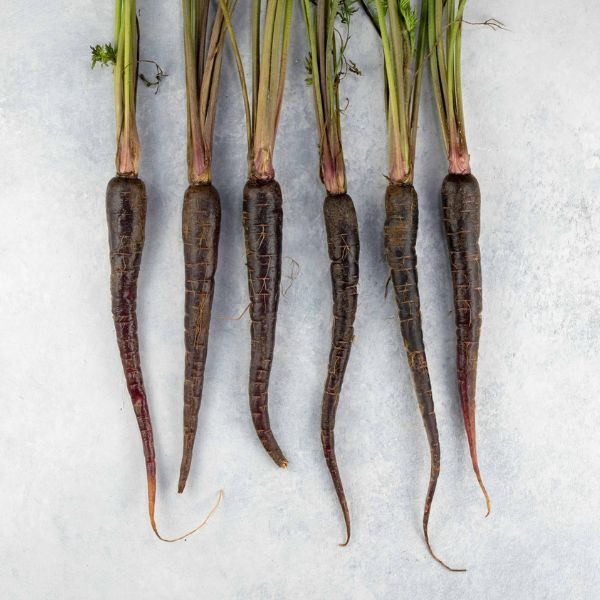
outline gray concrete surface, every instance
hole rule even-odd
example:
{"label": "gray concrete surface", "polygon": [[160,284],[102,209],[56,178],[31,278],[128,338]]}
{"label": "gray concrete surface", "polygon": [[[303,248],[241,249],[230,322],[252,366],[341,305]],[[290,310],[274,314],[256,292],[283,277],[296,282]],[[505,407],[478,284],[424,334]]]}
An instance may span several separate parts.
{"label": "gray concrete surface", "polygon": [[[479,425],[481,465],[494,505],[489,519],[471,470],[455,389],[452,308],[447,260],[440,226],[439,189],[446,167],[428,86],[423,99],[416,182],[421,197],[420,270],[425,330],[442,442],[443,468],[431,522],[433,546],[450,564],[469,567],[466,574],[447,574],[427,556],[419,526],[428,468],[425,438],[410,385],[392,298],[383,297],[387,271],[381,254],[386,155],[382,97],[382,56],[365,18],[356,18],[350,52],[364,76],[345,80],[342,92],[351,100],[343,121],[349,188],[357,206],[362,242],[360,299],[355,342],[337,422],[338,451],[355,528],[351,546],[341,550],[342,521],[321,453],[318,426],[330,322],[330,292],[312,102],[303,80],[304,30],[297,5],[286,100],[274,163],[284,192],[286,274],[296,259],[302,271],[281,302],[271,393],[272,425],[291,462],[288,471],[278,471],[257,442],[248,413],[246,387],[249,347],[249,319],[233,320],[247,305],[240,195],[245,178],[243,112],[230,53],[225,60],[213,177],[223,201],[223,227],[211,343],[198,443],[189,487],[184,496],[175,494],[181,444],[183,271],[179,213],[186,183],[184,86],[179,2],[141,2],[142,57],[158,60],[169,74],[158,95],[140,89],[139,122],[143,147],[142,174],[149,192],[147,240],[140,285],[141,345],[156,437],[159,475],[158,521],[166,535],[181,533],[204,517],[220,488],[226,490],[222,506],[203,532],[172,546],[152,537],[146,517],[144,472],[139,439],[123,380],[110,316],[104,189],[114,170],[113,108],[110,70],[90,70],[88,45],[111,39],[113,2],[30,1],[1,4],[0,141],[0,515],[0,597],[7,599],[425,599],[592,599],[600,597],[600,402],[600,211],[600,50],[597,43],[600,3],[582,0],[568,7],[563,2],[471,1],[466,13],[470,22],[495,17],[510,27],[507,33],[469,25],[464,36],[464,92],[472,165],[482,187],[485,314],[479,373]],[[241,43],[247,49],[246,1],[235,18]]]}

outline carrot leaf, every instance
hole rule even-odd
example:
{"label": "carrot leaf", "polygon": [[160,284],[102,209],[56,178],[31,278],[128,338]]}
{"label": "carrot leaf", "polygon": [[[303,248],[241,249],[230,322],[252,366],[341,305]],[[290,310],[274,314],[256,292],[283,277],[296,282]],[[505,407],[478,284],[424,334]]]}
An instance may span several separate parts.
{"label": "carrot leaf", "polygon": [[111,43],[107,43],[103,45],[99,44],[95,46],[90,46],[92,56],[91,61],[91,66],[92,70],[99,62],[102,67],[106,66],[115,65],[117,60],[116,51]]}

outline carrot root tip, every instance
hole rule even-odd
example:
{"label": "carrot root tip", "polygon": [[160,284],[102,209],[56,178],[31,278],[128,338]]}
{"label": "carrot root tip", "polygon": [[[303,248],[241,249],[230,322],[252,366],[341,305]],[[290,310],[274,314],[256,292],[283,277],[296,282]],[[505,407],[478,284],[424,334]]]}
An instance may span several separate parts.
{"label": "carrot root tip", "polygon": [[152,510],[150,518],[153,531],[158,538],[162,541],[170,543],[176,542],[184,539],[190,536],[205,526],[209,520],[218,508],[224,495],[224,490],[220,489],[218,494],[216,502],[204,520],[196,527],[190,531],[180,536],[173,538],[165,538],[160,535],[157,528],[154,516],[154,505],[152,504]]}

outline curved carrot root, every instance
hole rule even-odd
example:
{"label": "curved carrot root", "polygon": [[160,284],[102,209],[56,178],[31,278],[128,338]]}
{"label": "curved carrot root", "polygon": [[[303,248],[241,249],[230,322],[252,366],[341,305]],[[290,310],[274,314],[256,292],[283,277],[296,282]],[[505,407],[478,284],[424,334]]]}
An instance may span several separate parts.
{"label": "curved carrot root", "polygon": [[445,568],[452,571],[462,571],[462,569],[452,569],[436,556],[431,547],[428,531],[429,516],[440,470],[440,444],[431,385],[423,337],[418,280],[416,246],[418,227],[418,197],[413,185],[402,185],[390,183],[386,191],[385,203],[386,209],[386,220],[384,228],[384,241],[385,253],[395,294],[401,330],[416,397],[430,448],[431,464],[430,476],[423,515],[423,528],[424,538],[430,555]]}
{"label": "curved carrot root", "polygon": [[205,526],[214,513],[215,513],[219,506],[224,494],[223,490],[220,490],[215,503],[203,521],[197,526],[188,532],[175,538],[166,538],[161,535],[158,530],[155,519],[155,507],[156,485],[156,479],[152,480],[148,479],[148,502],[149,516],[152,528],[156,536],[163,542],[171,543],[179,541],[190,536]]}
{"label": "curved carrot root", "polygon": [[249,378],[249,401],[254,427],[263,446],[276,464],[283,469],[289,464],[271,431],[268,409],[268,389],[274,350],[277,313],[279,300],[282,262],[282,225],[283,219],[281,190],[278,183],[273,180],[268,182],[258,182],[248,181],[244,189],[243,215],[250,300],[251,334],[251,360]]}
{"label": "curved carrot root", "polygon": [[[464,568],[453,568],[449,566],[436,555],[432,548],[429,537],[428,531],[428,527],[431,505],[439,474],[439,444],[437,447],[437,459],[432,455],[432,464],[429,483],[423,517],[423,532],[426,545],[430,556],[444,568],[451,572],[465,572],[468,570]],[[438,466],[436,467],[436,462]]]}
{"label": "curved carrot root", "polygon": [[326,461],[342,511],[346,529],[346,540],[338,546],[343,547],[348,545],[351,535],[351,525],[350,516],[341,478],[337,464],[335,453],[334,431],[327,429],[321,431],[321,437],[324,454]]}
{"label": "curved carrot root", "polygon": [[491,503],[480,473],[477,456],[475,419],[477,362],[482,318],[482,289],[481,262],[479,245],[480,223],[480,190],[476,178],[470,174],[465,175],[449,174],[444,180],[442,187],[442,197],[443,219],[450,260],[454,293],[457,345],[457,376],[459,393],[473,469],[486,501],[487,515],[491,512]]}
{"label": "curved carrot root", "polygon": [[343,514],[346,527],[346,541],[340,545],[345,546],[349,543],[351,532],[349,512],[335,454],[334,435],[335,419],[345,372],[349,359],[354,333],[353,325],[356,314],[359,270],[359,254],[360,248],[356,215],[352,199],[347,194],[329,195],[325,198],[324,211],[329,254],[333,297],[333,325],[331,347],[322,404],[321,437],[325,458]]}
{"label": "curved carrot root", "polygon": [[208,348],[209,331],[214,293],[214,279],[217,266],[221,210],[218,192],[211,184],[191,185],[186,190],[182,213],[182,235],[184,248],[185,270],[185,371],[183,422],[184,426],[183,449],[178,486],[178,492],[182,493],[185,487],[191,466],[194,446],[198,424],[198,415],[201,403],[205,368]]}

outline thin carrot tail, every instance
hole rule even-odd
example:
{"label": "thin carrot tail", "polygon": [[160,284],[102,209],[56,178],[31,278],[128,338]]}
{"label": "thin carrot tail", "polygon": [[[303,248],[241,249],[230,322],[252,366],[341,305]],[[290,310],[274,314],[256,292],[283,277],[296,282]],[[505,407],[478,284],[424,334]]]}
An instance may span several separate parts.
{"label": "thin carrot tail", "polygon": [[426,545],[430,556],[442,566],[449,571],[454,572],[465,572],[468,570],[463,568],[459,569],[453,568],[449,566],[436,555],[432,548],[429,537],[428,528],[431,507],[437,484],[439,473],[439,452],[436,461],[436,456],[432,450],[432,460],[430,477],[423,515],[423,532]]}
{"label": "thin carrot tail", "polygon": [[342,511],[346,529],[346,539],[339,547],[346,547],[349,543],[351,535],[351,524],[349,511],[341,478],[335,454],[335,443],[333,430],[323,430],[321,433],[322,442],[327,466],[331,476]]}
{"label": "thin carrot tail", "polygon": [[[277,466],[283,469],[287,468],[288,464],[289,464],[287,459],[280,448],[272,431],[270,428],[266,429],[261,429],[255,426],[256,431],[260,441],[267,452]],[[252,416],[255,424],[260,420],[255,416],[255,412],[252,412]]]}
{"label": "thin carrot tail", "polygon": [[179,541],[190,536],[205,526],[214,513],[215,513],[219,506],[224,494],[223,490],[220,490],[215,503],[206,517],[197,527],[182,535],[174,538],[164,538],[159,532],[156,524],[155,515],[156,487],[156,478],[149,476],[147,484],[148,486],[148,503],[149,515],[151,526],[156,536],[162,541],[170,543]]}
{"label": "thin carrot tail", "polygon": [[485,499],[487,512],[485,516],[488,517],[491,512],[491,503],[489,495],[483,482],[478,463],[476,438],[475,415],[474,403],[468,400],[468,391],[464,383],[461,387],[460,391],[461,399],[461,403],[467,437],[472,464],[473,469],[480,487]]}

